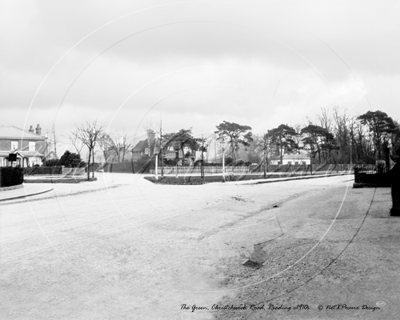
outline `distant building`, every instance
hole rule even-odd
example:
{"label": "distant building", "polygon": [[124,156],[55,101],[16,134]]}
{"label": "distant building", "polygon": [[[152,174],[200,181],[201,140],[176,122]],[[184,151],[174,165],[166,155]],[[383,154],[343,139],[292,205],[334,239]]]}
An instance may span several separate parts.
{"label": "distant building", "polygon": [[274,165],[283,164],[281,165],[299,165],[304,164],[309,165],[311,162],[310,156],[305,152],[303,151],[299,151],[301,152],[290,154],[284,154],[283,156],[282,163],[281,163],[280,159],[281,160],[279,156],[274,156],[269,159],[271,164]]}
{"label": "distant building", "polygon": [[[132,149],[132,159],[137,160],[144,156],[144,155],[151,156],[156,152],[158,152],[160,145],[160,140],[156,136],[155,132],[151,129],[147,131],[147,138],[138,142]],[[176,159],[176,153],[173,147],[171,145],[163,154],[164,158],[171,159]]]}
{"label": "distant building", "polygon": [[148,130],[147,131],[147,138],[144,140],[138,141],[136,145],[133,147],[132,152],[132,158],[133,160],[137,160],[146,155],[150,156],[154,154],[154,150],[156,143],[156,136],[154,131],[150,129]]}
{"label": "distant building", "polygon": [[8,158],[10,154],[16,154],[17,160],[13,165],[19,165],[23,167],[38,165],[42,165],[42,158],[46,152],[46,137],[41,135],[41,129],[38,123],[35,131],[31,125],[29,131],[25,131],[19,128],[12,126],[0,126],[0,166],[10,166],[11,164]]}

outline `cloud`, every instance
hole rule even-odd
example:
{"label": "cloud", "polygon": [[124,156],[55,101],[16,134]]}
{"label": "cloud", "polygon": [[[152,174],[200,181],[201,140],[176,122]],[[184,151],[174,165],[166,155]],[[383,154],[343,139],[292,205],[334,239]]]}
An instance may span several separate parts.
{"label": "cloud", "polygon": [[[159,118],[161,112],[166,126],[172,131],[190,125],[196,130],[211,130],[222,120],[246,123],[259,131],[284,123],[297,123],[319,111],[321,107],[342,105],[355,113],[387,107],[387,112],[395,119],[400,118],[398,107],[400,99],[396,89],[399,84],[398,41],[400,30],[397,16],[399,5],[393,1],[386,1],[379,5],[372,1],[361,2],[289,1],[190,1],[168,4],[162,1],[78,1],[65,2],[59,1],[23,2],[3,1],[0,20],[1,52],[0,102],[3,121],[20,123],[20,116],[28,116],[28,122],[40,122],[49,127],[55,122],[61,130],[68,130],[77,122],[89,120],[95,115],[116,130],[123,128],[133,131],[142,129],[141,122]],[[54,67],[35,98],[32,110],[27,109],[41,83],[52,67]],[[55,64],[74,44],[78,44],[56,66]]]}

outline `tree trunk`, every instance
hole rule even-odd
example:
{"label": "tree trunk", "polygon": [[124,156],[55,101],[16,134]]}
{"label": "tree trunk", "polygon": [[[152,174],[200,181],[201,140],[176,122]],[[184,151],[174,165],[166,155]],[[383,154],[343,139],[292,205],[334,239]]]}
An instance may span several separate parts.
{"label": "tree trunk", "polygon": [[88,163],[87,176],[87,180],[90,180],[90,171],[91,155],[91,149],[89,149]]}

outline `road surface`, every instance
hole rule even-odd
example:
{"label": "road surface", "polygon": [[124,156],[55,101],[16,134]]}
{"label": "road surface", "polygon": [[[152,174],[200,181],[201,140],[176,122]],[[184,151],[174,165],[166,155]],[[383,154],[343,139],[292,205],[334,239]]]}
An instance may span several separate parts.
{"label": "road surface", "polygon": [[[370,228],[378,220],[365,223],[365,217],[373,197],[377,197],[375,189],[352,189],[351,176],[344,176],[254,185],[219,183],[195,186],[179,186],[155,185],[135,175],[116,174],[110,175],[104,174],[97,183],[104,186],[98,191],[95,184],[54,185],[54,192],[26,201],[0,204],[0,295],[3,299],[0,305],[0,319],[219,319],[241,318],[265,319],[267,311],[269,319],[309,319],[311,314],[318,320],[317,306],[341,303],[358,306],[364,303],[375,306],[376,301],[382,300],[393,308],[388,311],[346,311],[347,313],[323,310],[330,317],[347,318],[391,319],[399,278],[370,279],[368,275],[383,272],[394,275],[396,270],[372,270],[371,259],[379,259],[376,252],[368,256],[351,253],[348,245],[366,237],[360,232],[360,226]],[[264,304],[265,310],[272,303],[276,306],[307,304],[314,313],[279,310],[212,311],[212,306]],[[372,251],[378,247],[369,239],[363,246],[369,245]],[[249,258],[256,265],[248,267],[241,264]],[[344,278],[334,272],[340,269]],[[391,192],[382,188],[378,193]],[[378,294],[373,289],[384,290]]]}

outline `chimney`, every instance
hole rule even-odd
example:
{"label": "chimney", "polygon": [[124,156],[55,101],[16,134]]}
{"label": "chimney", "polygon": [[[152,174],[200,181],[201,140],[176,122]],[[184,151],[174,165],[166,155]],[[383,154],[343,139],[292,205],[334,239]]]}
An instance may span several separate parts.
{"label": "chimney", "polygon": [[155,138],[155,132],[153,130],[149,129],[147,131],[147,137],[149,145],[151,141],[152,142]]}
{"label": "chimney", "polygon": [[36,133],[37,135],[41,135],[41,129],[39,123],[36,128]]}
{"label": "chimney", "polygon": [[34,130],[32,124],[29,129],[30,134],[31,133],[34,133]]}

